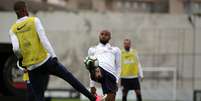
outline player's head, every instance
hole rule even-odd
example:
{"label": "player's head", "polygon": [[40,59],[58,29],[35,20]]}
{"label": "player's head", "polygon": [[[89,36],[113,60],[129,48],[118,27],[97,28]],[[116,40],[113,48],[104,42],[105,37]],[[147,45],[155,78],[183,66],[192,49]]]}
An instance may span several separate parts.
{"label": "player's head", "polygon": [[111,38],[111,34],[108,30],[104,30],[102,31],[101,31],[99,35],[99,39],[100,43],[104,44],[104,45],[108,43]]}
{"label": "player's head", "polygon": [[27,7],[25,1],[17,1],[16,3],[15,1],[13,8],[16,13],[17,17],[20,18],[26,16],[28,16],[28,12]]}
{"label": "player's head", "polygon": [[124,49],[127,51],[129,51],[131,46],[131,40],[129,39],[124,39]]}

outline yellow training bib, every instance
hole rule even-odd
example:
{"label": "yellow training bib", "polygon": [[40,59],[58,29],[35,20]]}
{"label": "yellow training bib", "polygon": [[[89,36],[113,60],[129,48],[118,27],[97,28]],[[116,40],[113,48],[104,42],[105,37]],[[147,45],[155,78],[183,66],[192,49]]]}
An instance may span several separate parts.
{"label": "yellow training bib", "polygon": [[19,43],[20,52],[21,52],[23,58],[22,65],[28,67],[28,66],[42,62],[47,56],[47,54],[48,54],[46,50],[43,46],[39,38],[38,34],[36,30],[35,21],[35,17],[28,17],[28,18],[21,22],[13,24],[12,29],[13,33],[15,33],[18,39]]}
{"label": "yellow training bib", "polygon": [[132,49],[128,52],[124,50],[122,50],[121,63],[122,68],[121,69],[121,77],[137,77],[138,75],[138,63],[137,54],[136,50]]}

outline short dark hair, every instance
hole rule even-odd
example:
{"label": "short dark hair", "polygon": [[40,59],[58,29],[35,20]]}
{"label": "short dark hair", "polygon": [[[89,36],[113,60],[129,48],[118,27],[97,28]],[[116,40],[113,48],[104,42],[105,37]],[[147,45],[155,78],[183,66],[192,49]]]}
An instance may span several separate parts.
{"label": "short dark hair", "polygon": [[25,1],[18,1],[14,3],[13,9],[16,11],[20,10],[24,8],[26,8],[26,4]]}

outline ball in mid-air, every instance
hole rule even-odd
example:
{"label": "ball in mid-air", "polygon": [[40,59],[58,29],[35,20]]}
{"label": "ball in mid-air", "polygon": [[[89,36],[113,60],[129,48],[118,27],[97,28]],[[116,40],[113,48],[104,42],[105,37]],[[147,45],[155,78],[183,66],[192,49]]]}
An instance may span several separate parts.
{"label": "ball in mid-air", "polygon": [[91,69],[96,68],[99,66],[99,62],[97,58],[94,56],[87,56],[84,60],[85,65],[87,69]]}

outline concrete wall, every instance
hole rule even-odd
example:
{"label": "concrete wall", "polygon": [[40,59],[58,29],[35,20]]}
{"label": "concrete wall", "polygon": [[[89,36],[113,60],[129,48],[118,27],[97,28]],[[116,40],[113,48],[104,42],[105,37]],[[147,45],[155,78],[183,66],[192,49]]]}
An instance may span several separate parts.
{"label": "concrete wall", "polygon": [[[56,52],[58,57],[61,61],[67,68],[86,85],[88,85],[88,79],[89,79],[87,70],[84,68],[83,59],[87,54],[87,49],[91,46],[98,44],[98,34],[101,30],[106,29],[110,30],[112,33],[112,38],[111,43],[117,46],[122,47],[122,40],[125,38],[131,38],[133,42],[132,46],[136,47],[139,52],[141,62],[144,67],[172,67],[177,68],[177,80],[178,78],[177,87],[177,99],[185,100],[188,101],[192,100],[192,94],[193,89],[201,89],[200,85],[201,83],[201,70],[200,66],[201,54],[201,47],[199,46],[201,35],[200,36],[201,21],[199,18],[195,18],[196,25],[195,32],[186,15],[181,15],[141,14],[119,13],[104,13],[84,12],[76,13],[54,12],[41,12],[36,15],[40,18],[45,28],[46,33]],[[8,34],[9,28],[16,19],[14,13],[10,12],[0,12],[0,42],[9,42]],[[50,83],[49,87],[54,88],[56,84],[61,88],[69,87],[69,85],[64,84],[62,80],[52,77]]]}

